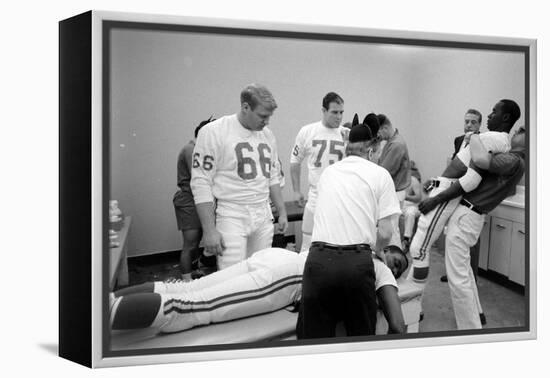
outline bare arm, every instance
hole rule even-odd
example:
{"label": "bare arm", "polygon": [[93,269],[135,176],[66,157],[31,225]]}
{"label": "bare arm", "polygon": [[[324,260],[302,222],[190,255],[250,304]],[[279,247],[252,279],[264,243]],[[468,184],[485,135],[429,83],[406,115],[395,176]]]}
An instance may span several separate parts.
{"label": "bare arm", "polygon": [[458,197],[463,195],[465,192],[461,185],[459,181],[456,181],[448,188],[434,197],[428,198],[423,201],[419,203],[418,207],[422,214],[426,214],[432,210],[437,206],[442,203]]}
{"label": "bare arm", "polygon": [[206,254],[211,255],[221,255],[225,247],[222,236],[215,227],[215,215],[213,202],[206,202],[202,203],[196,204],[196,209],[200,220],[204,235],[203,240]]}
{"label": "bare arm", "polygon": [[270,196],[272,201],[275,205],[277,209],[278,213],[278,222],[280,232],[285,232],[287,228],[288,224],[286,209],[282,195],[280,184],[270,185],[269,191],[270,189]]}
{"label": "bare arm", "polygon": [[377,256],[379,256],[385,263],[385,255],[382,249],[387,246],[391,238],[393,230],[392,221],[392,217],[395,217],[399,215],[392,215],[381,219],[378,221],[377,236],[376,245],[374,250]]}
{"label": "bare arm", "polygon": [[294,191],[294,198],[298,205],[302,207],[305,205],[304,195],[301,191],[301,163],[291,163],[290,167],[291,175],[292,186]]}
{"label": "bare arm", "polygon": [[377,292],[378,301],[381,307],[388,324],[388,333],[393,334],[402,334],[406,332],[406,327],[403,316],[401,306],[401,302],[398,295],[396,286],[391,285],[385,285],[378,289]]}
{"label": "bare arm", "polygon": [[411,176],[411,185],[408,191],[407,190],[406,200],[411,201],[409,202],[417,203],[421,201],[422,197],[422,192],[421,185],[417,178],[413,176]]}

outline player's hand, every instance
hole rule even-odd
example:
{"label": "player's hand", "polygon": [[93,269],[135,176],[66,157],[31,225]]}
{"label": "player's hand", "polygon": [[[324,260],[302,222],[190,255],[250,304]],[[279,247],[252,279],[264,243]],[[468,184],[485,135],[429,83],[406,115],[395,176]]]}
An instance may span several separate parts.
{"label": "player's hand", "polygon": [[433,187],[433,179],[427,179],[423,184],[423,188],[424,192],[428,193]]}
{"label": "player's hand", "polygon": [[473,132],[468,132],[466,133],[465,134],[464,141],[465,145],[468,145],[470,141],[471,136],[475,133]]}
{"label": "player's hand", "polygon": [[296,191],[295,193],[294,191],[295,203],[300,207],[304,207],[306,203],[306,201],[303,194],[300,192]]}
{"label": "player's hand", "polygon": [[419,203],[418,208],[422,214],[426,214],[431,211],[438,205],[439,205],[441,201],[436,196],[434,197],[428,198],[424,200]]}
{"label": "player's hand", "polygon": [[204,248],[205,255],[209,256],[216,255],[222,255],[225,248],[225,244],[223,238],[221,234],[218,230],[215,229],[212,231],[204,234],[203,240]]}
{"label": "player's hand", "polygon": [[278,233],[285,233],[288,227],[288,221],[286,213],[281,215],[279,215],[277,223]]}

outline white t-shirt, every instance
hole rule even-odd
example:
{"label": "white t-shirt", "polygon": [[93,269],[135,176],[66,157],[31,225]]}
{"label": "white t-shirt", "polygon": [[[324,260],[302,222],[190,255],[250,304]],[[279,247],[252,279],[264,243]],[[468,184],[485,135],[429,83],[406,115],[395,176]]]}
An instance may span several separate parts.
{"label": "white t-shirt", "polygon": [[392,178],[387,170],[363,158],[356,156],[348,156],[341,161],[326,168],[320,178],[318,184],[318,190],[319,194],[314,219],[312,241],[319,241],[339,245],[344,245],[364,243],[374,246],[377,238],[377,224],[380,219],[402,213],[399,204]]}
{"label": "white t-shirt", "polygon": [[219,201],[226,201],[241,204],[258,204],[267,201],[269,196],[269,186],[280,183],[280,169],[275,138],[271,130],[266,127],[260,131],[252,131],[243,127],[236,114],[222,117],[206,125],[200,130],[193,153],[193,163],[191,183],[191,187],[196,204],[212,202],[215,198]]}
{"label": "white t-shirt", "polygon": [[332,164],[343,159],[345,151],[343,135],[343,127],[331,128],[324,126],[321,121],[306,125],[301,128],[296,137],[295,144],[292,150],[290,160],[291,163],[300,163],[307,158],[308,178],[310,188],[315,188],[321,174],[325,168]]}

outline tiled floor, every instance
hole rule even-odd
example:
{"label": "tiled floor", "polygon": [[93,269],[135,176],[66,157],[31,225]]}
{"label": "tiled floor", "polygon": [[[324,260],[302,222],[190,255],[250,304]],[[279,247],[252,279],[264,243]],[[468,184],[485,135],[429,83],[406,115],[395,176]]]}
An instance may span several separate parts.
{"label": "tiled floor", "polygon": [[[422,303],[424,316],[419,328],[421,332],[441,331],[457,329],[450,297],[448,284],[440,281],[440,277],[445,273],[444,254],[435,248],[431,251],[430,262],[430,275],[425,289]],[[525,297],[516,290],[513,290],[479,275],[478,280],[478,289],[482,306],[488,322],[483,329],[521,326],[525,325]]]}

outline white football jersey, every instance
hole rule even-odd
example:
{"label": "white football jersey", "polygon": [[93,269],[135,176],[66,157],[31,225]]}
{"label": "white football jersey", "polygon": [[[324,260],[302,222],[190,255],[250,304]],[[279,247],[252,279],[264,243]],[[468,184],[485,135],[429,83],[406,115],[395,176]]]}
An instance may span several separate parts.
{"label": "white football jersey", "polygon": [[335,128],[329,128],[324,126],[321,121],[314,123],[303,126],[298,133],[291,154],[290,163],[300,163],[307,158],[308,180],[310,187],[316,187],[318,181],[321,174],[326,167],[344,158],[345,148],[342,126]]}
{"label": "white football jersey", "polygon": [[252,131],[243,127],[236,114],[222,117],[206,125],[200,130],[193,153],[193,161],[191,187],[196,204],[215,201],[226,201],[241,204],[257,204],[268,201],[269,195],[269,187],[280,182],[280,169],[275,138],[271,130],[266,127],[260,131]]}
{"label": "white football jersey", "polygon": [[392,178],[387,170],[363,158],[356,156],[349,156],[341,161],[325,169],[318,183],[318,193],[317,206],[315,211],[312,241],[317,241],[340,245],[366,243],[374,247],[377,237],[377,225],[379,220],[392,215],[401,213],[400,207]]}
{"label": "white football jersey", "polygon": [[[488,152],[497,153],[504,153],[509,151],[511,147],[510,138],[508,133],[504,132],[487,131],[479,134],[480,141]],[[468,145],[463,148],[457,153],[457,157],[461,160],[464,165],[468,167],[471,159],[470,146]]]}

